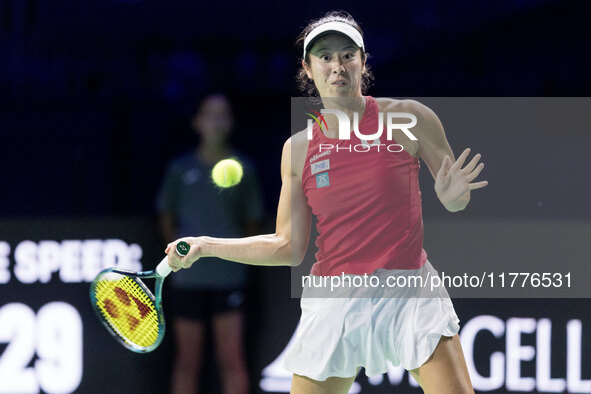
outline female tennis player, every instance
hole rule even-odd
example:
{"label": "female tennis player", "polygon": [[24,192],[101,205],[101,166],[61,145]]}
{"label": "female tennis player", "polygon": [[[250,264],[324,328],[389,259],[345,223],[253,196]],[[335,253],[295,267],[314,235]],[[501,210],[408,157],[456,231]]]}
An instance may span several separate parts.
{"label": "female tennis player", "polygon": [[[370,76],[366,62],[367,57],[361,29],[351,16],[342,12],[332,12],[306,26],[299,39],[303,49],[301,80],[305,89],[308,81],[326,109],[338,109],[353,118],[354,111],[359,113],[359,130],[368,136],[378,128],[379,117],[392,112],[413,114],[418,119],[411,136],[399,132],[395,136],[396,145],[404,149],[377,149],[385,140],[362,141],[352,133],[350,140],[338,139],[339,124],[336,116],[326,113],[324,130],[315,124],[310,140],[305,129],[288,139],[283,147],[281,170],[282,182],[275,233],[236,239],[223,239],[204,236],[180,239],[168,245],[169,263],[173,270],[188,268],[201,257],[210,256],[252,265],[296,265],[301,262],[308,246],[312,214],[316,215],[318,232],[316,261],[310,274],[314,277],[373,275],[382,280],[388,276],[412,275],[423,277],[438,275],[429,262],[422,246],[423,234],[420,193],[418,185],[419,157],[427,165],[434,179],[437,196],[446,209],[453,212],[465,209],[470,199],[471,191],[486,186],[486,181],[474,182],[483,167],[478,153],[464,166],[471,150],[465,149],[456,161],[439,120],[431,110],[418,102],[409,100],[379,99],[363,95]],[[293,373],[291,393],[347,393],[360,368],[364,366],[367,376],[386,373],[388,361],[408,369],[426,393],[474,393],[458,337],[458,318],[444,288],[430,292],[419,286],[399,289],[394,293],[379,293],[355,297],[355,289],[345,289],[345,297],[317,297],[310,287],[306,287],[301,301],[302,315],[296,336],[285,357],[284,367]],[[174,246],[182,239],[192,245],[189,254],[182,259],[174,253]]]}

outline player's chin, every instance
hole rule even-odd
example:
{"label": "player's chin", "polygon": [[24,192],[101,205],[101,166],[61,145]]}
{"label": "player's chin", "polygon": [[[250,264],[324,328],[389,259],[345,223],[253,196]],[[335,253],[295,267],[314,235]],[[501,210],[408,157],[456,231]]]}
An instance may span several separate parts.
{"label": "player's chin", "polygon": [[331,96],[334,97],[353,97],[354,95],[354,91],[355,90],[351,89],[351,86],[347,84],[348,85],[336,85],[332,86],[331,92]]}

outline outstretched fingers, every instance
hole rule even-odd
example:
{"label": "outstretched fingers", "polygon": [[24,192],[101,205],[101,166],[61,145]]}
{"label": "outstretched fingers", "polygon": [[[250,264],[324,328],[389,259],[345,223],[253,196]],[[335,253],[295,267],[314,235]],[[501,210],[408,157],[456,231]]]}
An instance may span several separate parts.
{"label": "outstretched fingers", "polygon": [[[478,163],[481,158],[481,154],[476,154],[472,159],[461,171],[465,176],[468,183],[469,190],[473,190],[482,188],[488,185],[487,181],[476,182],[474,183],[470,183],[478,177],[484,167],[484,163]],[[469,149],[467,149],[462,153],[462,157],[466,153]],[[458,158],[458,163],[460,160]]]}
{"label": "outstretched fingers", "polygon": [[466,178],[468,182],[471,182],[478,177],[478,176],[484,167],[484,163],[480,163],[474,170],[468,173],[466,173]]}
{"label": "outstretched fingers", "polygon": [[469,191],[470,190],[474,190],[482,188],[488,185],[488,181],[482,181],[480,182],[472,183],[468,184]]}
{"label": "outstretched fingers", "polygon": [[468,156],[471,150],[470,148],[466,148],[461,154],[456,161],[451,167],[452,170],[460,170]]}
{"label": "outstretched fingers", "polygon": [[468,174],[472,172],[476,167],[478,163],[481,158],[481,154],[477,153],[472,159],[461,171],[466,174]]}

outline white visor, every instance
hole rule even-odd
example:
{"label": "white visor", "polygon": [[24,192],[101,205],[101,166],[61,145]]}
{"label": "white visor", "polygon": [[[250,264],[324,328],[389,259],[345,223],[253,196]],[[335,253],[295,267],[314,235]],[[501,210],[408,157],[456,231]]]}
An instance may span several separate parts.
{"label": "white visor", "polygon": [[364,50],[364,46],[363,39],[361,35],[358,30],[349,24],[344,22],[332,21],[321,25],[312,30],[306,37],[304,41],[304,51],[303,55],[305,60],[308,49],[308,47],[314,39],[325,33],[330,32],[335,32],[343,34],[349,38],[359,47]]}

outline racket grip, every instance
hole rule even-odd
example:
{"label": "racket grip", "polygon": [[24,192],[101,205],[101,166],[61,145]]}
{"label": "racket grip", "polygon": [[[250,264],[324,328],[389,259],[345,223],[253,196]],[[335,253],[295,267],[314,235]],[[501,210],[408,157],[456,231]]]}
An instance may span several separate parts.
{"label": "racket grip", "polygon": [[168,276],[172,271],[168,263],[168,258],[166,255],[161,261],[156,268],[156,273],[157,271],[158,275],[164,278]]}
{"label": "racket grip", "polygon": [[[161,261],[156,268],[156,273],[163,278],[167,277],[172,271],[168,263],[168,258],[166,255]],[[180,241],[176,247],[176,251],[178,255],[182,257],[186,255],[190,249],[190,245],[184,241]]]}

